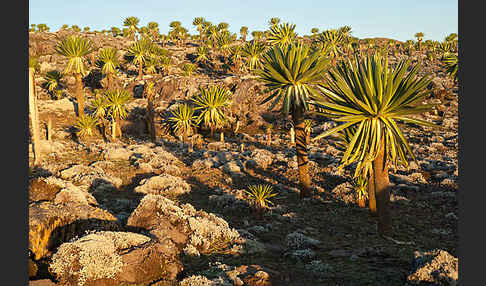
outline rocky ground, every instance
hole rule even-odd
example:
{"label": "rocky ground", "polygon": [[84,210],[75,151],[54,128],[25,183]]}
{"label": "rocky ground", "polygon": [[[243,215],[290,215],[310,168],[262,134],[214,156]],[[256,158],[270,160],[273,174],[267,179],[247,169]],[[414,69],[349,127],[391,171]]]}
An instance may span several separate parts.
{"label": "rocky ground", "polygon": [[[445,74],[438,61],[431,62],[418,52],[411,58],[424,63],[423,72],[431,73],[433,78],[432,93],[426,101],[439,104],[435,111],[420,116],[443,127],[439,129],[404,125],[405,134],[418,160],[407,170],[390,170],[390,180],[393,186],[391,209],[395,242],[377,236],[376,223],[367,210],[359,207],[350,181],[350,168],[339,173],[337,168],[342,154],[333,138],[324,139],[309,145],[310,171],[314,193],[312,198],[299,200],[296,150],[291,144],[285,119],[274,112],[266,112],[257,103],[264,98],[262,84],[251,76],[209,71],[201,68],[192,76],[182,76],[176,66],[170,76],[148,75],[139,81],[134,80],[137,68],[126,64],[118,79],[135,94],[128,107],[130,116],[123,122],[123,138],[111,143],[99,134],[90,139],[80,139],[73,135],[75,116],[74,96],[70,92],[74,86],[73,78],[65,77],[66,93],[62,100],[54,100],[42,86],[42,73],[54,69],[63,70],[67,60],[53,52],[53,47],[61,36],[56,33],[31,33],[29,46],[40,55],[41,72],[35,77],[42,126],[52,119],[51,142],[44,137],[41,145],[44,155],[41,165],[31,170],[29,196],[29,276],[33,285],[457,285],[458,212],[457,193],[458,110],[457,87]],[[204,133],[202,145],[188,153],[188,146],[164,130],[163,117],[176,103],[196,94],[200,84],[222,83],[233,91],[232,113],[239,115],[243,124],[237,135],[226,129],[224,144]],[[274,205],[261,217],[255,216],[244,193],[246,186],[257,183],[270,183],[279,194],[272,199]],[[142,98],[143,85],[146,80],[155,80],[158,87],[155,99],[157,141],[150,142],[144,123],[146,99]],[[130,41],[87,32],[99,48],[109,46],[127,50]],[[167,46],[177,62],[186,62],[197,46],[188,42],[185,47]],[[312,136],[331,128],[335,122],[316,118]],[[88,110],[95,89],[89,75],[84,79]],[[271,144],[267,145],[264,129],[267,123],[274,123]],[[33,163],[33,154],[29,149],[29,162]],[[409,56],[399,54],[395,60]]]}

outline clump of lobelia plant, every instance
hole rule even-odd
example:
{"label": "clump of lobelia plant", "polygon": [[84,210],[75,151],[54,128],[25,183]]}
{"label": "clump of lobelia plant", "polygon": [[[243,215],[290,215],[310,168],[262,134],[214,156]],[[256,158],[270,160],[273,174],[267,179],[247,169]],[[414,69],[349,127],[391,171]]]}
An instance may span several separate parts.
{"label": "clump of lobelia plant", "polygon": [[184,72],[184,76],[191,76],[194,71],[195,71],[196,67],[197,66],[191,63],[187,63],[185,64],[184,64],[182,68]]}
{"label": "clump of lobelia plant", "polygon": [[[327,84],[318,86],[321,93],[310,102],[322,110],[316,114],[332,118],[341,124],[314,138],[316,140],[349,128],[357,128],[342,158],[340,168],[353,163],[357,162],[354,178],[360,175],[367,175],[369,179],[368,188],[371,215],[378,216],[378,231],[383,236],[390,237],[392,233],[391,215],[389,206],[390,198],[390,187],[388,171],[390,165],[407,167],[409,158],[416,160],[410,147],[396,121],[431,127],[437,127],[430,122],[412,117],[412,115],[429,111],[436,105],[432,104],[421,104],[425,97],[430,92],[427,88],[431,81],[429,77],[421,77],[417,75],[419,65],[412,66],[409,73],[410,61],[401,61],[393,68],[388,65],[388,58],[376,54],[362,58],[356,58],[354,63],[349,60],[340,64],[329,72],[330,79]],[[376,198],[376,207],[372,205],[372,200]]]}
{"label": "clump of lobelia plant", "polygon": [[260,184],[256,185],[252,185],[248,186],[248,190],[244,190],[256,214],[261,217],[263,213],[269,206],[273,204],[270,200],[270,198],[274,197],[278,194],[273,191],[273,186],[266,184]]}
{"label": "clump of lobelia plant", "polygon": [[196,120],[196,124],[200,124],[202,122],[204,126],[210,129],[212,138],[214,135],[214,131],[223,127],[227,122],[227,117],[225,114],[225,109],[231,105],[231,92],[227,88],[222,85],[217,85],[206,88],[200,88],[200,94],[192,98],[192,102],[196,105],[195,111],[199,109],[200,113]]}
{"label": "clump of lobelia plant", "polygon": [[79,130],[75,134],[80,138],[92,137],[99,123],[97,118],[93,116],[85,114],[78,117],[76,122],[74,126]]}
{"label": "clump of lobelia plant", "polygon": [[60,90],[61,86],[60,80],[61,80],[63,76],[62,73],[56,70],[53,70],[48,72],[43,76],[46,81],[44,85],[51,95],[55,95],[57,99],[58,101],[62,95],[62,91],[61,93],[57,92]]}
{"label": "clump of lobelia plant", "polygon": [[84,62],[84,57],[89,54],[93,51],[93,43],[88,39],[82,38],[76,35],[72,35],[57,44],[56,49],[57,53],[61,54],[69,59],[64,74],[74,74],[76,81],[76,98],[78,105],[78,116],[84,115],[84,105],[85,97],[83,89],[82,76],[87,73]]}
{"label": "clump of lobelia plant", "polygon": [[116,89],[114,90],[107,90],[104,94],[106,98],[106,104],[109,117],[110,115],[112,126],[112,140],[115,140],[117,137],[117,135],[121,136],[120,120],[125,118],[128,114],[127,111],[126,104],[131,98],[130,94],[125,90]]}
{"label": "clump of lobelia plant", "polygon": [[183,142],[187,143],[187,140],[189,135],[197,125],[196,122],[197,118],[194,114],[194,107],[186,103],[178,104],[175,109],[171,113],[169,119],[172,123],[172,127],[176,136],[182,136]]}
{"label": "clump of lobelia plant", "polygon": [[276,45],[263,56],[261,64],[262,68],[256,72],[260,80],[264,82],[270,95],[261,104],[272,101],[268,110],[272,110],[278,103],[282,103],[280,111],[286,119],[291,114],[293,126],[295,127],[295,135],[297,158],[299,169],[300,193],[301,198],[312,196],[311,185],[311,180],[309,174],[309,164],[305,132],[304,116],[309,109],[308,101],[311,95],[317,92],[316,90],[317,84],[322,83],[324,76],[330,65],[329,59],[322,57],[319,51],[311,50],[310,45],[300,44],[293,44],[283,47]]}

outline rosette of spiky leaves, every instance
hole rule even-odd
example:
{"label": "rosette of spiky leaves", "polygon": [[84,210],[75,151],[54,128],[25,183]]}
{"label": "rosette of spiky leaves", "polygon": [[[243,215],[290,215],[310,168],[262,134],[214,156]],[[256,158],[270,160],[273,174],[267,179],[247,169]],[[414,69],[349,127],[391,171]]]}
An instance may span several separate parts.
{"label": "rosette of spiky leaves", "polygon": [[192,74],[196,68],[196,65],[195,65],[191,63],[185,63],[183,66],[184,75],[187,76],[193,75]]}
{"label": "rosette of spiky leaves", "polygon": [[326,42],[314,42],[313,47],[314,50],[319,52],[321,56],[326,57],[330,57],[330,55],[332,47],[330,43]]}
{"label": "rosette of spiky leaves", "polygon": [[108,102],[106,97],[102,95],[98,95],[95,99],[91,101],[91,104],[94,110],[94,115],[95,117],[100,119],[104,118],[107,113],[108,106]]}
{"label": "rosette of spiky leaves", "polygon": [[109,90],[105,92],[106,100],[107,101],[108,113],[114,120],[123,119],[128,115],[127,110],[126,104],[131,98],[130,94],[125,90],[116,89],[114,90]]}
{"label": "rosette of spiky leaves", "polygon": [[129,48],[128,52],[128,56],[133,57],[132,62],[135,64],[139,65],[143,65],[150,55],[152,53],[154,45],[152,41],[149,38],[145,37],[137,41]]}
{"label": "rosette of spiky leaves", "polygon": [[100,64],[102,68],[102,73],[105,74],[115,74],[116,70],[119,66],[119,58],[118,51],[115,49],[111,47],[107,47],[107,48],[100,49],[98,52],[98,59]]}
{"label": "rosette of spiky leaves", "polygon": [[271,185],[265,184],[260,184],[256,185],[252,185],[248,186],[248,190],[245,190],[245,192],[248,197],[253,205],[261,209],[264,209],[273,204],[270,200],[270,198],[274,197],[278,194],[274,192],[273,193],[273,188]]}
{"label": "rosette of spiky leaves", "polygon": [[[357,56],[354,63],[350,60],[343,62],[334,69],[329,72],[330,79],[325,86],[319,84],[319,90],[323,93],[309,102],[323,110],[315,113],[323,116],[332,118],[341,124],[317,136],[312,140],[317,140],[348,128],[358,127],[346,150],[341,161],[341,168],[354,162],[360,162],[373,161],[380,150],[382,139],[384,143],[385,162],[389,162],[396,166],[408,166],[408,157],[416,161],[415,157],[404,135],[398,126],[396,121],[431,127],[437,126],[427,121],[411,117],[413,115],[429,111],[436,105],[432,104],[419,105],[428,93],[427,87],[431,81],[427,76],[420,78],[417,74],[420,65],[412,66],[410,72],[406,73],[410,65],[410,61],[401,61],[393,68],[388,67],[388,59],[376,54],[364,57],[361,61]],[[356,168],[354,177],[362,173],[362,165]]]}
{"label": "rosette of spiky leaves", "polygon": [[145,70],[147,74],[153,74],[157,73],[157,66],[159,63],[159,58],[153,54],[151,54],[146,58],[145,65]]}
{"label": "rosette of spiky leaves", "polygon": [[198,117],[194,115],[195,108],[192,106],[185,103],[182,104],[178,104],[175,109],[171,111],[171,116],[170,114],[169,120],[172,124],[172,129],[173,127],[174,133],[178,136],[183,135],[185,138],[189,134],[193,127],[197,126],[195,123]]}
{"label": "rosette of spiky leaves", "polygon": [[127,27],[128,27],[129,32],[134,38],[135,33],[138,29],[137,25],[139,24],[139,20],[137,17],[131,16],[132,17],[127,17],[124,21],[123,25]]}
{"label": "rosette of spiky leaves", "polygon": [[165,74],[168,75],[169,73],[169,69],[175,64],[173,64],[171,56],[161,56],[159,60],[160,64],[164,70]]}
{"label": "rosette of spiky leaves", "polygon": [[76,35],[69,36],[62,41],[58,43],[55,49],[58,53],[68,58],[69,60],[66,68],[64,71],[65,74],[69,74],[73,73],[85,75],[86,74],[85,65],[84,67],[83,57],[89,54],[93,51],[93,46],[92,42],[88,39],[82,38]]}
{"label": "rosette of spiky leaves", "polygon": [[261,68],[261,58],[264,53],[265,53],[266,49],[265,44],[256,40],[251,40],[253,41],[246,42],[242,49],[242,54],[244,58],[245,56],[247,68],[252,71],[256,69]]}
{"label": "rosette of spiky leaves", "polygon": [[198,62],[207,62],[209,58],[208,59],[209,53],[209,51],[207,47],[205,46],[199,46],[196,50],[196,57],[195,61]]}
{"label": "rosette of spiky leaves", "polygon": [[279,24],[280,23],[280,19],[276,17],[272,17],[269,21],[268,23],[270,27],[273,27]]}
{"label": "rosette of spiky leaves", "polygon": [[343,41],[344,39],[344,35],[336,30],[328,30],[319,34],[318,41],[319,41],[323,43],[327,43],[329,47],[329,54],[333,59],[341,54],[341,50],[339,46]]}
{"label": "rosette of spiky leaves", "polygon": [[217,49],[225,55],[227,55],[228,52],[230,48],[232,41],[230,33],[228,31],[224,30],[216,35],[215,41]]}
{"label": "rosette of spiky leaves", "polygon": [[304,44],[292,44],[282,49],[280,46],[275,46],[264,55],[262,61],[262,69],[257,70],[257,74],[271,93],[262,103],[263,104],[273,99],[273,103],[269,106],[269,110],[273,109],[277,103],[283,100],[281,111],[285,116],[294,111],[299,110],[308,111],[308,100],[311,94],[317,93],[313,86],[321,82],[325,73],[329,67],[329,60],[315,51],[311,51],[309,46]]}
{"label": "rosette of spiky leaves", "polygon": [[217,27],[219,31],[224,31],[228,29],[229,25],[229,24],[225,22],[222,22],[218,24]]}
{"label": "rosette of spiky leaves", "polygon": [[270,34],[267,40],[272,45],[278,45],[282,47],[285,47],[292,43],[295,39],[297,35],[294,31],[296,26],[295,24],[283,23],[284,24],[277,25],[273,25],[270,30]]}
{"label": "rosette of spiky leaves", "polygon": [[452,49],[450,42],[444,42],[439,44],[438,49],[439,52],[443,57],[446,56],[451,53],[451,47]]}
{"label": "rosette of spiky leaves", "polygon": [[252,31],[251,34],[253,38],[253,40],[258,41],[260,41],[264,35],[263,31]]}
{"label": "rosette of spiky leaves", "polygon": [[191,99],[196,106],[195,110],[200,110],[201,112],[198,117],[196,123],[199,125],[202,121],[205,127],[209,127],[212,131],[219,128],[223,127],[227,120],[227,118],[224,113],[224,109],[228,107],[231,103],[231,92],[227,88],[222,85],[217,85],[206,88],[201,88],[200,94]]}
{"label": "rosette of spiky leaves", "polygon": [[240,63],[243,59],[243,49],[242,45],[234,45],[236,46],[232,46],[230,50],[230,58],[231,60],[234,64],[239,66]]}
{"label": "rosette of spiky leaves", "polygon": [[350,26],[344,25],[346,26],[343,26],[339,28],[338,28],[337,32],[343,35],[344,38],[346,38],[350,36],[352,28]]}
{"label": "rosette of spiky leaves", "polygon": [[446,72],[455,80],[453,81],[457,81],[458,60],[458,58],[455,54],[451,53],[449,53],[444,56],[443,55],[442,61],[446,69]]}
{"label": "rosette of spiky leaves", "polygon": [[81,115],[77,120],[74,126],[74,127],[78,129],[76,133],[79,137],[83,137],[92,136],[98,124],[98,119],[89,115]]}
{"label": "rosette of spiky leaves", "polygon": [[46,86],[49,91],[52,92],[60,85],[60,81],[62,78],[62,73],[56,70],[52,70],[52,71],[47,72],[44,77],[44,78],[46,81]]}

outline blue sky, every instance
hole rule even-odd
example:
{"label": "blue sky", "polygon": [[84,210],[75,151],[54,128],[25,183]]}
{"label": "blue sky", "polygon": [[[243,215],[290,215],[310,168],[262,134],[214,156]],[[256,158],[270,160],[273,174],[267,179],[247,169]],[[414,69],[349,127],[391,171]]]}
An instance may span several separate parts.
{"label": "blue sky", "polygon": [[121,0],[117,1],[109,0],[29,0],[29,24],[45,23],[50,27],[50,31],[56,31],[64,24],[77,25],[81,28],[88,26],[92,30],[109,29],[114,26],[122,28],[125,17],[134,16],[140,19],[140,27],[151,21],[158,22],[161,33],[166,34],[169,30],[169,22],[177,20],[192,34],[198,33],[192,23],[195,17],[201,16],[213,23],[228,22],[230,31],[238,33],[241,26],[247,26],[250,32],[256,30],[264,30],[268,28],[268,20],[272,17],[279,17],[281,21],[296,24],[296,31],[299,35],[310,34],[311,28],[316,27],[321,31],[346,25],[352,26],[352,35],[360,38],[373,37],[383,37],[396,39],[402,41],[413,39],[416,32],[421,32],[425,34],[424,40],[430,39],[441,41],[449,34],[458,32],[458,0],[335,0],[331,1],[321,0],[245,0],[143,0],[131,1]]}

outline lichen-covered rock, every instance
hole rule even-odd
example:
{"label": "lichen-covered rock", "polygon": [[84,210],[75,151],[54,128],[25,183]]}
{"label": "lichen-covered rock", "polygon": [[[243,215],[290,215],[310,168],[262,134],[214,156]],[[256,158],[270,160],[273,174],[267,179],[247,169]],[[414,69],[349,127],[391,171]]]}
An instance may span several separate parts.
{"label": "lichen-covered rock", "polygon": [[182,280],[179,284],[181,286],[212,286],[216,285],[216,284],[212,282],[212,281],[205,277],[200,275],[193,275],[191,276],[186,278]]}
{"label": "lichen-covered rock", "polygon": [[53,201],[57,193],[61,190],[60,186],[52,184],[45,178],[37,178],[30,181],[29,188],[29,202],[44,201]]}
{"label": "lichen-covered rock", "polygon": [[180,167],[185,164],[175,156],[166,150],[161,146],[156,147],[152,147],[145,145],[135,145],[130,147],[132,154],[130,158],[133,164],[139,168],[143,168],[147,171],[153,172],[156,174],[161,174],[166,173],[175,176],[179,176],[181,173]]}
{"label": "lichen-covered rock", "polygon": [[93,187],[95,188],[99,183],[103,182],[107,182],[111,183],[114,187],[120,187],[122,183],[122,179],[115,177],[106,175],[104,170],[96,166],[87,166],[79,164],[70,167],[59,172],[62,179],[71,181],[74,183]]}
{"label": "lichen-covered rock", "polygon": [[246,164],[248,168],[252,168],[257,167],[262,169],[266,169],[273,161],[274,154],[269,151],[264,149],[254,149],[251,153],[251,159],[247,161],[247,163]]}
{"label": "lichen-covered rock", "polygon": [[126,226],[139,227],[149,230],[155,237],[170,237],[175,243],[185,248],[187,244],[191,245],[201,253],[210,253],[228,247],[238,242],[240,237],[236,229],[230,228],[227,222],[223,219],[211,213],[207,213],[201,210],[197,211],[192,205],[186,204],[179,206],[172,201],[162,196],[149,194],[144,197],[129,218]]}
{"label": "lichen-covered rock", "polygon": [[454,286],[459,284],[458,273],[458,259],[447,252],[443,250],[431,250],[433,251],[423,252],[416,251],[414,254],[413,271],[407,278],[408,284],[417,285],[431,283],[435,285],[447,285]]}
{"label": "lichen-covered rock", "polygon": [[54,204],[65,204],[74,203],[79,204],[92,205],[96,206],[98,204],[95,198],[89,193],[80,189],[80,188],[75,186],[71,186],[63,189],[57,193],[54,199]]}
{"label": "lichen-covered rock", "polygon": [[153,281],[161,279],[174,280],[183,267],[177,257],[178,252],[170,240],[165,240],[163,244],[152,241],[149,237],[139,234],[127,232],[109,232],[105,231],[86,235],[79,239],[61,245],[53,256],[50,269],[61,282],[76,285],[95,284],[101,282],[105,285],[124,285],[141,284],[146,285]]}
{"label": "lichen-covered rock", "polygon": [[140,185],[134,189],[135,192],[140,193],[158,195],[180,195],[191,191],[190,185],[185,181],[181,178],[177,177],[167,174],[162,174],[157,176],[151,177],[147,179],[143,179],[140,183]]}
{"label": "lichen-covered rock", "polygon": [[39,203],[34,203],[29,206],[29,249],[33,254],[33,259],[38,260],[48,256],[50,252],[62,243],[67,241],[77,236],[82,235],[85,231],[95,229],[114,230],[119,228],[116,218],[109,212],[96,207],[83,204],[75,204],[73,203],[56,205],[50,202],[41,202]]}
{"label": "lichen-covered rock", "polygon": [[320,241],[306,236],[300,232],[296,231],[294,231],[286,236],[286,242],[287,246],[291,249],[302,249],[308,247],[316,246],[316,245],[320,244]]}
{"label": "lichen-covered rock", "polygon": [[112,160],[127,160],[130,158],[131,152],[125,148],[120,147],[118,148],[112,148],[106,149],[103,153],[104,159],[107,160],[111,161]]}

